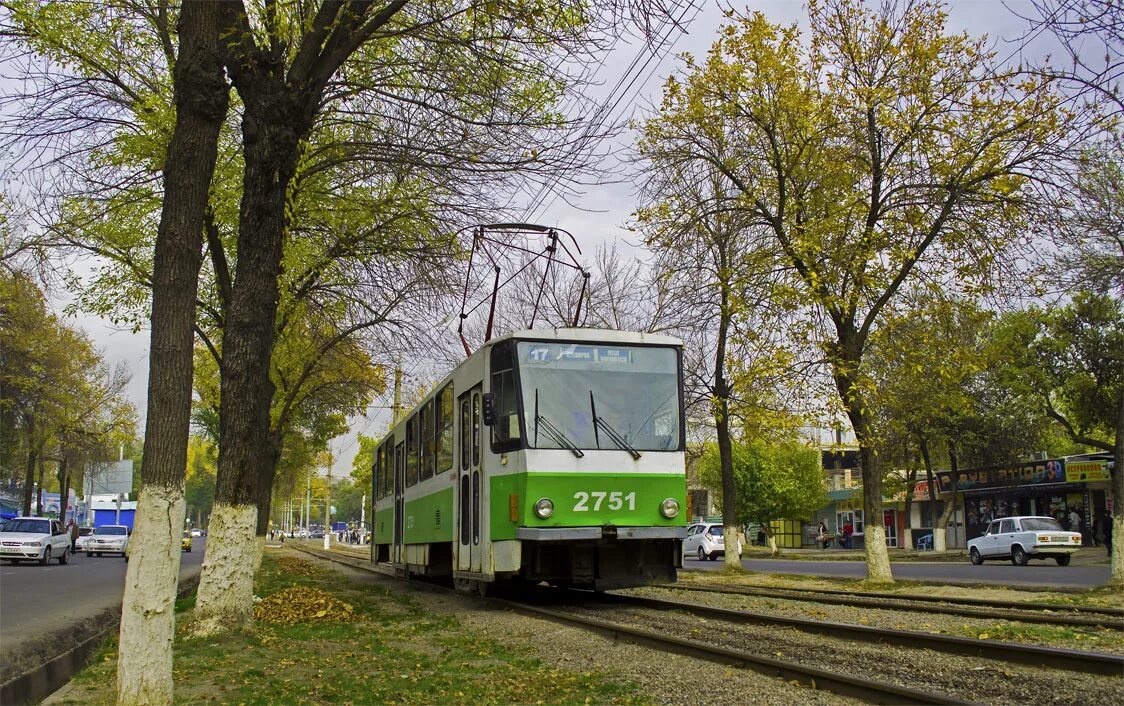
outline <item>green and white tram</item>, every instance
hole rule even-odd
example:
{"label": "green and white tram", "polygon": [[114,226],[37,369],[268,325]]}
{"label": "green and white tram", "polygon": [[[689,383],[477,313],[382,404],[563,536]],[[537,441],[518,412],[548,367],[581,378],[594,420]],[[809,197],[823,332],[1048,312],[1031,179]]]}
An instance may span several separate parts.
{"label": "green and white tram", "polygon": [[593,329],[524,330],[492,340],[462,363],[432,393],[399,422],[377,448],[373,475],[375,504],[372,559],[408,573],[452,579],[458,587],[479,590],[496,583],[538,583],[605,589],[675,581],[684,535],[685,476],[681,341],[667,336]]}

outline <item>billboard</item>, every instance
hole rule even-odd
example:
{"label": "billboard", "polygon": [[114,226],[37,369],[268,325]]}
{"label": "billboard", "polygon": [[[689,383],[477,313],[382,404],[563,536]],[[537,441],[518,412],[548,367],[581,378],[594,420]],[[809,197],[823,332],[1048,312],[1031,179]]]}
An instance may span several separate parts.
{"label": "billboard", "polygon": [[88,498],[94,495],[115,495],[119,493],[128,494],[132,492],[133,470],[133,461],[129,459],[118,461],[93,464],[86,469],[84,493],[84,497]]}

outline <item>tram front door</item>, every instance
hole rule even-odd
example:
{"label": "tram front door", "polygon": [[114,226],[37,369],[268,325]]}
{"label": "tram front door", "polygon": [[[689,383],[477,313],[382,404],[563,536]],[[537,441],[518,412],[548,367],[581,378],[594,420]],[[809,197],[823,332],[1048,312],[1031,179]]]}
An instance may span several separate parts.
{"label": "tram front door", "polygon": [[404,518],[405,460],[405,443],[400,443],[395,447],[394,456],[394,512],[392,562],[396,564],[403,564]]}
{"label": "tram front door", "polygon": [[481,386],[478,385],[459,397],[459,454],[458,463],[459,473],[457,489],[458,524],[457,529],[458,534],[457,571],[481,573],[482,554],[481,549],[481,463],[482,459]]}

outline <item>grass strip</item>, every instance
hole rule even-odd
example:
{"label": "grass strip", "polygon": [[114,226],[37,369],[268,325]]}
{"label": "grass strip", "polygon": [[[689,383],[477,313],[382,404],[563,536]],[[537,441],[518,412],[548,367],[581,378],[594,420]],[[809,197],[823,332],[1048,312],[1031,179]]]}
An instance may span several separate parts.
{"label": "grass strip", "polygon": [[[524,649],[479,637],[452,615],[431,611],[424,598],[354,581],[343,574],[311,561],[267,554],[255,579],[255,594],[261,597],[254,628],[216,638],[194,638],[187,635],[195,595],[179,600],[174,660],[175,700],[177,704],[464,704],[645,704],[651,701],[634,686],[611,680],[604,672],[567,670],[545,664]],[[58,704],[114,704],[117,642],[113,637],[73,683],[71,689],[50,702]]]}

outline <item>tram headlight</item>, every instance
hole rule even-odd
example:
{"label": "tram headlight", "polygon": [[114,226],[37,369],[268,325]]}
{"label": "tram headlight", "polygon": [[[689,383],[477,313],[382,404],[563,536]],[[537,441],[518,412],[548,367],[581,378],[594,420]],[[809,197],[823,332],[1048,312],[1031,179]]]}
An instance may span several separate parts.
{"label": "tram headlight", "polygon": [[537,516],[542,519],[547,519],[553,514],[554,508],[553,502],[547,498],[541,498],[534,504],[534,511]]}
{"label": "tram headlight", "polygon": [[673,498],[667,498],[660,504],[660,513],[666,518],[670,519],[675,517],[679,514],[680,508],[678,501]]}

